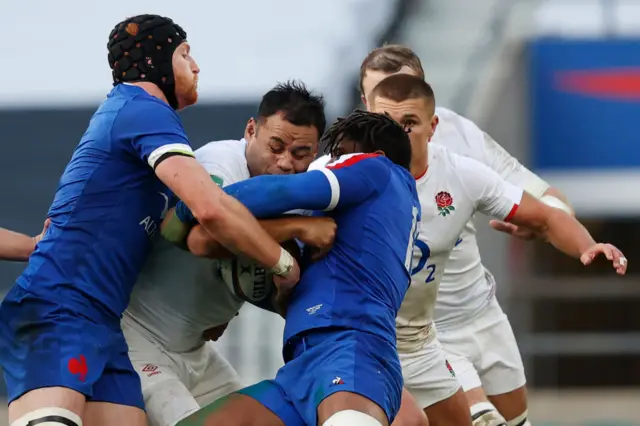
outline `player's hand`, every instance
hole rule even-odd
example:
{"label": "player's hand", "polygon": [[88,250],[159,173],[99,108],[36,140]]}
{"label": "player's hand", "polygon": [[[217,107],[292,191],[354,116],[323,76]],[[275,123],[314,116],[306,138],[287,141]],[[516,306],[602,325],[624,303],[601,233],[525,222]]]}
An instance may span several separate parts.
{"label": "player's hand", "polygon": [[337,227],[336,223],[332,218],[324,217],[311,217],[306,219],[305,217],[304,226],[301,230],[299,239],[305,244],[319,249],[325,252],[331,249],[335,238]]}
{"label": "player's hand", "polygon": [[293,260],[293,265],[289,273],[285,276],[274,275],[273,280],[275,285],[278,290],[279,294],[288,294],[291,290],[299,281],[301,272],[298,263],[294,257]]}
{"label": "player's hand", "polygon": [[34,242],[34,246],[40,241],[41,241],[51,223],[51,219],[47,217],[44,223],[42,232],[34,237],[32,237]]}
{"label": "player's hand", "polygon": [[537,233],[527,228],[515,225],[504,221],[496,220],[491,220],[490,225],[493,229],[510,235],[527,241],[533,240],[540,237]]}
{"label": "player's hand", "polygon": [[227,328],[227,327],[229,323],[224,323],[226,324],[219,325],[208,329],[203,332],[203,338],[207,341],[217,341],[223,334]]}
{"label": "player's hand", "polygon": [[625,275],[628,263],[627,259],[621,251],[611,244],[601,243],[597,243],[588,249],[581,255],[580,260],[584,265],[589,265],[598,255],[603,254],[610,262],[611,260],[618,275]]}

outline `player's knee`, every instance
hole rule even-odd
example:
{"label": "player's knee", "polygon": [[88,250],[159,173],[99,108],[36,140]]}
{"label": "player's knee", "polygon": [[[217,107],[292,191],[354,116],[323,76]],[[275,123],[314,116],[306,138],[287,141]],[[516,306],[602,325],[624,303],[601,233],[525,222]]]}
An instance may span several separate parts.
{"label": "player's knee", "polygon": [[382,424],[375,418],[367,414],[354,410],[341,410],[329,417],[321,426],[382,426]]}
{"label": "player's knee", "polygon": [[531,426],[531,424],[528,420],[527,415],[528,417],[528,413],[526,409],[522,414],[511,420],[507,421],[507,426]]}
{"label": "player's knee", "polygon": [[11,426],[26,426],[39,424],[49,426],[82,426],[82,422],[81,417],[67,409],[55,407],[45,407],[30,412],[11,423]]}
{"label": "player's knee", "polygon": [[471,408],[472,426],[505,426],[509,425],[504,418],[490,402],[482,402],[473,405]]}

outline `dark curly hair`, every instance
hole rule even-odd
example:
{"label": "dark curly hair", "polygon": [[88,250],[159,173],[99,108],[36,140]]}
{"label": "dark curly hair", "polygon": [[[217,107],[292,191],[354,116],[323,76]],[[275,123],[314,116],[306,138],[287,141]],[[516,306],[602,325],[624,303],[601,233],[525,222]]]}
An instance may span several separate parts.
{"label": "dark curly hair", "polygon": [[343,118],[338,118],[330,128],[324,134],[321,143],[327,144],[324,152],[333,156],[338,156],[338,146],[343,139],[348,139],[360,144],[364,153],[372,153],[379,150],[384,152],[386,157],[395,164],[410,170],[412,151],[408,131],[401,126],[387,115],[357,110]]}

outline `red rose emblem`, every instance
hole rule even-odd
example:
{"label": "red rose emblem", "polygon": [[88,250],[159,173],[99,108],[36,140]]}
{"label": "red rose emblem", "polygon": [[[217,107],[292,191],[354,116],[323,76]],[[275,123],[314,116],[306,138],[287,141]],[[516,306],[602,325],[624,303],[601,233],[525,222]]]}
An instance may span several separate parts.
{"label": "red rose emblem", "polygon": [[435,197],[436,203],[439,208],[443,208],[451,206],[453,203],[453,199],[449,193],[444,191],[440,191]]}
{"label": "red rose emblem", "polygon": [[453,203],[453,198],[449,193],[445,191],[440,191],[442,192],[437,193],[435,197],[436,204],[438,209],[438,213],[444,217],[448,215],[455,210]]}

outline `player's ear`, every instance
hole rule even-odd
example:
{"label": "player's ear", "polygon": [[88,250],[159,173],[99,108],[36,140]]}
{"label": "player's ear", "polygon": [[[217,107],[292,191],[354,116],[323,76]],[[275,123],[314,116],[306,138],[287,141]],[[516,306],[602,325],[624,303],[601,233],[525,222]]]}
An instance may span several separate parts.
{"label": "player's ear", "polygon": [[429,141],[431,141],[432,136],[435,134],[437,127],[439,123],[439,118],[437,114],[434,114],[431,120],[431,124],[430,122],[431,128],[431,135],[428,140]]}
{"label": "player's ear", "polygon": [[373,153],[383,156],[386,156],[385,152],[382,150],[377,150]]}
{"label": "player's ear", "polygon": [[365,108],[367,107],[367,102],[365,97],[364,94],[361,94],[361,100],[362,104],[366,107]]}
{"label": "player's ear", "polygon": [[244,137],[247,140],[249,140],[255,135],[256,131],[257,124],[254,118],[253,117],[248,120],[245,130]]}

